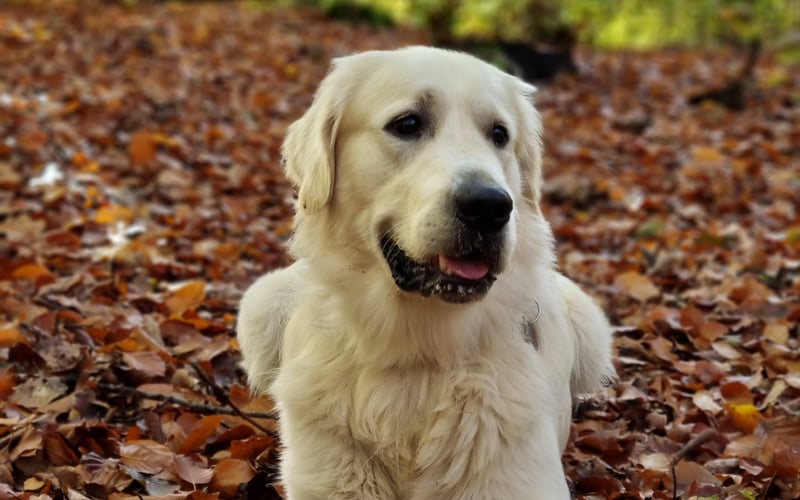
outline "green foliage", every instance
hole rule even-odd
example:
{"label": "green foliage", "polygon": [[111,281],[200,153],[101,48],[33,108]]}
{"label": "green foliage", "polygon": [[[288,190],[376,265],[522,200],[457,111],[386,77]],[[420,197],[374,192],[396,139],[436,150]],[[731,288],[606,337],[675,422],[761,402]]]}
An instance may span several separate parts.
{"label": "green foliage", "polygon": [[626,0],[607,1],[579,0],[300,0],[307,5],[317,5],[328,11],[340,5],[354,5],[385,13],[395,22],[440,30],[444,29],[456,37],[475,36],[507,40],[541,39],[564,25],[572,26],[583,41],[602,47],[645,49],[663,46],[707,46],[734,40],[740,41],[762,36],[777,38],[792,32],[800,25],[800,2],[796,0]]}

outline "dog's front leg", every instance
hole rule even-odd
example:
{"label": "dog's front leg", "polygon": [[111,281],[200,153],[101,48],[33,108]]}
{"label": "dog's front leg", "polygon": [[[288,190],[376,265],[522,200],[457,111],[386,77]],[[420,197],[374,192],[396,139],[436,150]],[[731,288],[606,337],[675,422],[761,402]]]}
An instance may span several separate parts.
{"label": "dog's front leg", "polygon": [[[308,422],[298,425],[289,424],[283,428],[283,436],[286,446],[281,465],[283,483],[286,488],[288,500],[399,500],[397,486],[375,454],[360,446],[349,437],[328,429],[321,431],[309,427],[313,423]],[[299,423],[303,420],[291,415],[283,421]]]}

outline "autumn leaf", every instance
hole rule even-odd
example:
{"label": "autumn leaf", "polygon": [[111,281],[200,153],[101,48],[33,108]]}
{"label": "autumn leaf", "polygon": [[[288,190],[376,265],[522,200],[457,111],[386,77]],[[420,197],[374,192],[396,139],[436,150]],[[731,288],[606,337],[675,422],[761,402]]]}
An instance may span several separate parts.
{"label": "autumn leaf", "polygon": [[166,372],[166,364],[162,358],[156,353],[151,351],[145,351],[141,352],[126,352],[122,353],[122,358],[130,368],[139,372],[148,377],[153,378],[163,376]]}
{"label": "autumn leaf", "polygon": [[201,281],[192,281],[178,288],[166,302],[167,307],[172,315],[182,315],[186,310],[195,308],[201,304],[205,296],[205,284]]}
{"label": "autumn leaf", "polygon": [[637,272],[633,271],[628,271],[617,276],[614,282],[615,286],[622,292],[639,301],[645,302],[658,296],[660,293],[658,289],[648,277]]}
{"label": "autumn leaf", "polygon": [[128,154],[130,162],[134,166],[142,165],[148,163],[154,158],[156,151],[156,143],[155,136],[149,132],[144,130],[139,130],[132,135],[128,147]]}
{"label": "autumn leaf", "polygon": [[211,415],[202,418],[195,424],[191,432],[182,445],[179,452],[183,454],[189,454],[197,451],[205,444],[209,437],[220,429],[220,425],[223,419],[223,415]]}
{"label": "autumn leaf", "polygon": [[101,206],[94,214],[93,219],[97,224],[107,224],[120,221],[129,222],[133,220],[134,214],[132,210],[126,207],[118,205]]}
{"label": "autumn leaf", "polygon": [[178,454],[175,458],[175,466],[176,472],[180,478],[193,485],[197,485],[209,483],[214,476],[214,470],[208,467],[198,460],[188,456]]}
{"label": "autumn leaf", "polygon": [[33,263],[20,266],[14,269],[11,276],[15,279],[26,279],[37,282],[43,278],[53,278],[50,270],[45,267],[34,263]]}
{"label": "autumn leaf", "polygon": [[255,473],[250,465],[245,460],[231,459],[222,459],[216,466],[214,472],[214,477],[210,485],[213,490],[219,492],[226,498],[234,498],[237,494],[240,485],[249,481],[255,476]]}
{"label": "autumn leaf", "polygon": [[747,403],[741,404],[730,403],[725,406],[728,415],[735,426],[742,432],[749,434],[753,432],[755,428],[763,418],[756,407],[752,404]]}
{"label": "autumn leaf", "polygon": [[155,441],[146,439],[120,443],[119,448],[120,459],[123,464],[139,472],[149,474],[158,474],[165,470],[174,466],[175,457],[173,452],[166,446]]}
{"label": "autumn leaf", "polygon": [[23,336],[17,327],[7,327],[5,328],[0,328],[0,348],[6,347],[11,347],[19,343],[28,343],[27,337]]}
{"label": "autumn leaf", "polygon": [[[431,43],[431,34],[414,29],[379,29],[332,21],[310,8],[261,9],[248,2],[17,1],[0,3],[0,192],[0,397],[7,417],[0,419],[0,440],[7,444],[0,468],[0,499],[68,495],[125,500],[133,495],[204,500],[242,495],[281,495],[281,485],[269,486],[269,471],[277,470],[282,448],[257,425],[276,431],[280,423],[263,415],[276,409],[267,395],[249,396],[234,332],[240,294],[261,274],[290,263],[285,244],[292,234],[295,194],[280,165],[280,149],[287,126],[307,109],[331,59],[355,51]],[[713,105],[687,106],[687,96],[730,81],[744,64],[738,49],[711,50],[673,47],[644,53],[603,51],[583,43],[579,72],[541,85],[535,102],[544,126],[542,209],[557,239],[558,266],[596,299],[615,325],[614,350],[619,382],[577,405],[563,462],[576,499],[629,497],[734,498],[767,492],[776,498],[799,498],[800,440],[796,401],[800,398],[798,347],[800,230],[797,113],[800,66],[776,63],[779,53],[760,58],[741,114]],[[227,410],[213,394],[222,389],[241,411],[262,413],[252,421],[213,413]],[[720,437],[699,447],[691,443],[700,430],[713,423]],[[674,466],[678,484],[673,486],[672,459],[681,448],[689,453]],[[777,51],[770,32],[760,31],[765,44]],[[201,378],[191,364],[201,364],[209,379]]]}

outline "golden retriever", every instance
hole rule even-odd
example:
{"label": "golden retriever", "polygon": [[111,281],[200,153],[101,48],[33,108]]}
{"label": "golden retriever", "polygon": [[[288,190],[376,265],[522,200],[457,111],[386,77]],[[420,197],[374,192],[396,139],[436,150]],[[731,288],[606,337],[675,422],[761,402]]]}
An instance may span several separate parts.
{"label": "golden retriever", "polygon": [[412,47],[393,51],[371,51],[335,60],[306,114],[289,127],[283,150],[287,176],[298,190],[295,231],[290,250],[297,263],[259,278],[243,295],[238,322],[238,337],[252,390],[269,391],[278,405],[283,444],[281,472],[289,499],[463,500],[566,499],[570,495],[560,459],[568,435],[573,397],[596,389],[615,375],[610,354],[611,330],[603,313],[593,300],[556,269],[551,231],[540,210],[542,124],[532,102],[533,87],[469,55],[426,47]]}

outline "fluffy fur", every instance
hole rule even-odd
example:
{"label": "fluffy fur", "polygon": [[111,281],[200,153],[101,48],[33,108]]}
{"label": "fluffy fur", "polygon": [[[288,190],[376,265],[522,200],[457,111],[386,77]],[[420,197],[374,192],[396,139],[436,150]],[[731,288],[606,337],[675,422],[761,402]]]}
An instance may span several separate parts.
{"label": "fluffy fur", "polygon": [[[552,233],[539,208],[541,177],[541,121],[531,101],[533,87],[468,55],[423,47],[391,51],[373,51],[335,60],[307,113],[289,128],[284,147],[287,175],[299,190],[292,253],[297,263],[259,278],[246,292],[239,311],[238,336],[252,390],[271,393],[279,408],[284,451],[280,470],[290,500],[332,499],[429,500],[454,499],[567,499],[569,494],[560,459],[569,431],[572,401],[577,394],[594,391],[615,375],[610,357],[611,330],[602,312],[589,296],[555,269]],[[389,234],[413,261],[425,265],[451,249],[464,247],[463,228],[453,215],[452,198],[466,178],[509,192],[514,204],[508,223],[492,242],[501,250],[492,265],[496,280],[487,293],[447,299],[399,290],[381,248],[381,237]],[[425,122],[418,137],[398,137],[391,125],[411,110]],[[500,145],[490,133],[500,123],[508,132],[508,144]]]}

